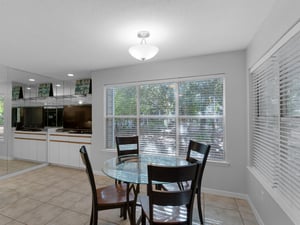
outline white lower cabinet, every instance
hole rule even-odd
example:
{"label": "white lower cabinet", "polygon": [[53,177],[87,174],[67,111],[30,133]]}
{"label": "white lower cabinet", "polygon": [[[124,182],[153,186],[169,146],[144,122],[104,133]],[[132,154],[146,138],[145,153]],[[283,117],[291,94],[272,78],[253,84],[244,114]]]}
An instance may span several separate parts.
{"label": "white lower cabinet", "polygon": [[54,163],[59,164],[59,157],[60,159],[59,155],[60,143],[58,142],[54,142],[50,141],[49,143],[48,141],[48,162],[50,163]]}
{"label": "white lower cabinet", "polygon": [[43,132],[25,132],[17,131],[14,133],[13,152],[14,158],[18,159],[22,159],[41,162],[47,162],[47,133]]}
{"label": "white lower cabinet", "polygon": [[54,164],[65,166],[75,167],[79,168],[83,168],[84,166],[81,159],[79,150],[82,145],[85,145],[89,155],[91,152],[91,135],[87,134],[79,134],[57,133],[37,132],[32,132],[14,131],[14,141],[13,146],[14,158],[19,159],[23,159],[33,161],[44,162],[48,162]]}
{"label": "white lower cabinet", "polygon": [[54,134],[49,134],[48,147],[48,160],[50,163],[67,166],[76,167],[83,167],[83,164],[82,164],[80,155],[79,150],[82,145],[86,146],[88,152],[90,153],[91,145],[91,135],[87,135],[83,134],[84,135],[66,134],[60,134],[56,133]]}

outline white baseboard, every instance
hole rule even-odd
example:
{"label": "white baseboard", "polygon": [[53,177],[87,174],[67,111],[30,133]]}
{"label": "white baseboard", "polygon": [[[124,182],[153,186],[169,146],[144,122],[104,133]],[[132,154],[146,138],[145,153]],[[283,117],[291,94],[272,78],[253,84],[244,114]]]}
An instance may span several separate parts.
{"label": "white baseboard", "polygon": [[13,157],[9,156],[0,156],[0,159],[3,160],[13,160]]}
{"label": "white baseboard", "polygon": [[247,200],[253,212],[258,224],[260,225],[264,225],[263,221],[260,216],[258,212],[254,206],[250,198],[249,197],[248,195]]}
{"label": "white baseboard", "polygon": [[248,200],[248,195],[240,193],[231,192],[220,190],[215,189],[207,188],[202,187],[202,192],[212,194],[219,195],[227,197],[231,197],[243,199]]}

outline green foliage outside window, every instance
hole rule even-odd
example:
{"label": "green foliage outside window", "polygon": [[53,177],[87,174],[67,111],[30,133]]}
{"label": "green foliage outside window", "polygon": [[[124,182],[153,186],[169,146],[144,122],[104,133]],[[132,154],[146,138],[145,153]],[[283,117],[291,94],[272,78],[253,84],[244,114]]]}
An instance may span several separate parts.
{"label": "green foliage outside window", "polygon": [[113,90],[114,92],[114,115],[136,115],[136,87],[134,86],[130,86],[126,87],[122,87]]}
{"label": "green foliage outside window", "polygon": [[139,91],[140,89],[140,115],[174,115],[175,113],[175,99],[174,90],[175,84],[169,83],[165,83],[161,84],[153,84],[141,85]]}
{"label": "green foliage outside window", "polygon": [[214,160],[224,160],[225,155],[223,143],[224,134],[223,119],[223,112],[224,108],[223,95],[224,79],[219,77],[213,78],[194,80],[185,80],[136,84],[120,86],[107,87],[106,92],[106,148],[114,148],[114,136],[139,135],[140,145],[141,152],[150,153],[160,153],[174,155],[174,154],[185,155],[188,143],[190,139],[211,144],[212,148],[210,158]]}
{"label": "green foliage outside window", "polygon": [[179,113],[181,115],[223,115],[223,81],[220,79],[208,79],[210,80],[192,81],[184,81],[179,84],[179,106],[180,104]]}

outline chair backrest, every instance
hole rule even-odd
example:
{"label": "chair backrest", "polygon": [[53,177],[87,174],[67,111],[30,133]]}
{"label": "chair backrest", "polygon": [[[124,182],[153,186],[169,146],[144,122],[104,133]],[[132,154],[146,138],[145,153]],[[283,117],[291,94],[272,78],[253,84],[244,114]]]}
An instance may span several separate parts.
{"label": "chair backrest", "polygon": [[193,163],[197,162],[201,164],[200,172],[198,180],[198,185],[201,186],[201,184],[202,178],[206,163],[209,153],[211,146],[206,144],[201,143],[191,140],[190,140],[187,153],[186,160]]}
{"label": "chair backrest", "polygon": [[88,155],[87,151],[85,146],[81,146],[80,151],[81,158],[86,168],[86,172],[88,176],[92,191],[92,196],[93,200],[94,208],[96,208],[97,200],[97,195],[95,181],[92,168]]}
{"label": "chair backrest", "polygon": [[[153,224],[154,205],[159,206],[175,206],[186,207],[186,221],[182,221],[183,223],[188,224],[192,224],[193,203],[197,184],[197,180],[199,175],[200,169],[200,164],[196,163],[193,163],[185,166],[170,167],[154,165],[148,165],[148,184],[147,188],[149,200],[150,224]],[[160,183],[185,182],[185,181],[189,182],[190,180],[191,185],[178,191],[174,191],[160,190],[155,187],[155,184]]]}
{"label": "chair backrest", "polygon": [[116,139],[116,143],[118,156],[121,156],[133,154],[139,154],[139,143],[138,136],[126,136],[120,137],[122,136],[116,136],[115,141]]}

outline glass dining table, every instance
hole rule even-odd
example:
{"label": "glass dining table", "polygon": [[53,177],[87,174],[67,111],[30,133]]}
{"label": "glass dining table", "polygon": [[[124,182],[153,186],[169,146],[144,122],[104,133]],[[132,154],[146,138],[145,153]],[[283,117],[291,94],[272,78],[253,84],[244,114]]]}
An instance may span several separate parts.
{"label": "glass dining table", "polygon": [[[152,165],[169,166],[180,166],[187,165],[190,163],[183,158],[167,155],[159,155],[141,154],[136,155],[127,155],[125,156],[112,158],[104,162],[104,166],[102,170],[106,175],[116,180],[127,183],[127,195],[132,191],[135,197],[135,204],[137,201],[137,197],[140,190],[140,184],[148,184],[147,165],[152,164]],[[134,210],[130,211],[128,207],[128,212],[131,224],[133,225],[137,224],[135,214],[135,206]]]}

